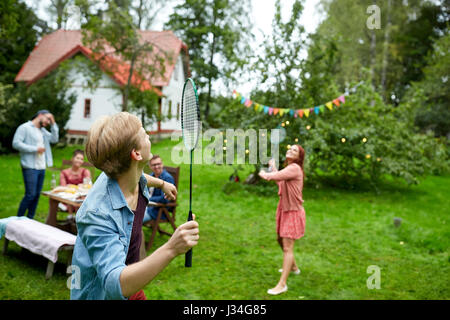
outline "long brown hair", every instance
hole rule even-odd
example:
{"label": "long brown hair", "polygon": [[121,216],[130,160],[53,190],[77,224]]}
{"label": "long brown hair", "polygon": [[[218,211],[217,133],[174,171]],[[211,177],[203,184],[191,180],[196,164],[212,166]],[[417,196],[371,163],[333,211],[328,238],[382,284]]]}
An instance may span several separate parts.
{"label": "long brown hair", "polygon": [[[299,150],[299,155],[298,159],[294,159],[293,162],[294,163],[298,164],[301,168],[303,173],[303,178],[305,177],[304,172],[304,166],[305,150],[299,145],[297,144],[293,146],[297,146]],[[285,161],[285,167],[287,164],[287,158]]]}

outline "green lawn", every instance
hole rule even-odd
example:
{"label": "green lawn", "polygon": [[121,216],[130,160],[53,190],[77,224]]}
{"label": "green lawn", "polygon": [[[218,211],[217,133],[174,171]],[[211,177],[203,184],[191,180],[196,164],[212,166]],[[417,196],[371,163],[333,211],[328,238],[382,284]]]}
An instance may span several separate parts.
{"label": "green lawn", "polygon": [[[295,255],[302,272],[299,276],[291,275],[288,281],[289,292],[278,296],[270,296],[265,292],[277,283],[282,262],[282,253],[276,241],[275,215],[278,198],[275,187],[272,195],[262,195],[239,185],[233,193],[225,194],[222,189],[233,169],[229,166],[194,165],[193,210],[200,225],[200,240],[193,253],[193,268],[184,269],[184,256],[178,257],[144,289],[148,299],[409,299],[450,299],[450,217],[449,213],[450,203],[450,176],[440,177],[432,176],[424,178],[418,186],[407,187],[397,181],[381,188],[379,194],[369,191],[350,191],[324,188],[304,190],[307,224],[305,237],[296,242]],[[57,264],[54,275],[48,282],[44,279],[46,260],[22,250],[14,243],[10,243],[8,254],[0,257],[0,299],[69,299],[69,291],[66,286],[65,265]],[[24,191],[18,155],[0,156],[0,204],[0,218],[15,215]],[[181,165],[178,214],[177,225],[186,221],[189,196],[189,165]],[[381,270],[381,288],[369,290],[366,284],[368,276],[367,267],[376,264]],[[170,156],[174,143],[166,140],[152,146],[152,153],[162,155],[166,165],[171,165]],[[42,196],[35,219],[44,222],[48,209],[48,199]],[[74,147],[54,150],[54,160],[58,166],[63,158],[69,158]],[[153,250],[167,241],[167,237],[157,235]],[[393,217],[400,217],[404,220],[400,228],[393,227]],[[52,172],[47,170],[44,189],[49,189]],[[252,168],[247,167],[245,172],[239,172],[242,180]]]}

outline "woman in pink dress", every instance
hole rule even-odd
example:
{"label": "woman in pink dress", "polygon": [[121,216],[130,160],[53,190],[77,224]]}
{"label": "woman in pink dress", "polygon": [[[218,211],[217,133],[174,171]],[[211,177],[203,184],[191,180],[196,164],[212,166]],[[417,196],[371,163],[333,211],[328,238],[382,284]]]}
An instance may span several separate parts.
{"label": "woman in pink dress", "polygon": [[302,193],[304,176],[303,167],[305,152],[303,148],[299,145],[294,145],[286,152],[286,160],[287,166],[283,169],[278,171],[273,160],[268,163],[273,172],[264,172],[262,169],[259,173],[260,177],[266,180],[275,180],[279,188],[278,194],[280,198],[279,201],[276,214],[276,226],[278,241],[283,251],[283,268],[279,270],[282,274],[278,283],[274,288],[268,290],[269,294],[276,295],[287,291],[287,287],[286,283],[290,272],[296,274],[300,274],[300,270],[295,262],[294,253],[294,246],[295,240],[303,237],[305,229],[305,212],[303,205]]}

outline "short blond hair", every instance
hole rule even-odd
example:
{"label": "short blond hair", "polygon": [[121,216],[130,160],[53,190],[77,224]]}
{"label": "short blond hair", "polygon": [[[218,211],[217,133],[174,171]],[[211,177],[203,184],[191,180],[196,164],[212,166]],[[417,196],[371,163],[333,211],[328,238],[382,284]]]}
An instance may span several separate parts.
{"label": "short blond hair", "polygon": [[120,175],[128,170],[131,164],[131,150],[141,148],[138,134],[143,125],[138,117],[127,112],[121,112],[111,116],[105,116],[96,120],[90,129],[87,135],[86,150],[86,154],[89,161],[97,168],[105,172],[110,178],[117,179]]}

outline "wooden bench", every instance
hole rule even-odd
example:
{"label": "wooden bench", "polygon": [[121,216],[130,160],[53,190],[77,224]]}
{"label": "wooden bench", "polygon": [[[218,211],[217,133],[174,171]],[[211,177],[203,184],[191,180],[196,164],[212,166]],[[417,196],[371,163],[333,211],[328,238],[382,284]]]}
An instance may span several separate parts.
{"label": "wooden bench", "polygon": [[50,279],[53,274],[54,266],[58,259],[58,254],[62,251],[69,251],[69,255],[67,261],[67,267],[71,265],[71,260],[76,238],[76,236],[52,226],[44,224],[35,220],[26,218],[24,219],[12,220],[7,223],[6,228],[3,250],[3,254],[6,255],[9,242],[14,241],[21,247],[28,250],[33,253],[43,256],[49,260],[46,271],[45,279]]}

